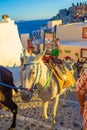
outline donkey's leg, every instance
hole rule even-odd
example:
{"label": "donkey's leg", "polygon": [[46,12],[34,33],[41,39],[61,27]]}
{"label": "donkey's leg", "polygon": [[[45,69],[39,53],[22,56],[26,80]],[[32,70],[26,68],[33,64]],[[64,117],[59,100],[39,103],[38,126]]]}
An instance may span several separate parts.
{"label": "donkey's leg", "polygon": [[43,115],[45,119],[48,119],[47,110],[48,106],[48,102],[44,102],[43,105]]}
{"label": "donkey's leg", "polygon": [[54,98],[53,103],[53,124],[57,123],[56,122],[55,120],[56,116],[57,108],[59,100],[59,95],[58,95]]}
{"label": "donkey's leg", "polygon": [[62,107],[64,107],[66,103],[65,102],[67,94],[67,92],[65,92],[63,98]]}
{"label": "donkey's leg", "polygon": [[14,129],[16,126],[16,120],[17,110],[17,106],[12,100],[12,99],[7,100],[9,99],[7,99],[1,103],[3,104],[11,110],[13,114],[13,120],[11,126],[8,130],[14,130]]}

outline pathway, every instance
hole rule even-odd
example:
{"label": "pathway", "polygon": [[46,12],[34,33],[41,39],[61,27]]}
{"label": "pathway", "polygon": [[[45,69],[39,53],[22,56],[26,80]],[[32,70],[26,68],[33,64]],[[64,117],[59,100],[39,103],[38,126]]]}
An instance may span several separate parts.
{"label": "pathway", "polygon": [[[20,96],[14,96],[14,100],[18,105],[18,112],[17,121],[17,125],[15,130],[79,130],[81,129],[82,121],[81,117],[79,113],[79,105],[77,100],[76,93],[72,93],[67,95],[66,104],[66,106],[64,107],[61,106],[62,100],[63,97],[61,95],[57,111],[57,116],[56,121],[57,121],[56,125],[52,128],[51,123],[47,121],[44,120],[42,116],[42,100],[38,98],[38,96],[36,93],[35,95],[29,103],[25,103],[21,100]],[[12,115],[9,110],[7,111],[5,111],[0,109],[0,130],[7,130],[9,127],[11,123],[12,117]],[[50,116],[51,114],[52,106],[51,101],[49,106],[48,113]]]}

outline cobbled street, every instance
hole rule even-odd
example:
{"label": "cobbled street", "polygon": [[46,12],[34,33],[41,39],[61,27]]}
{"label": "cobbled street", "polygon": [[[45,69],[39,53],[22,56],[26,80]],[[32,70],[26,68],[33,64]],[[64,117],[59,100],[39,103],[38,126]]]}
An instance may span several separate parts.
{"label": "cobbled street", "polygon": [[[15,95],[13,98],[13,100],[17,103],[18,107],[17,124],[15,130],[80,130],[82,126],[82,119],[80,115],[79,102],[78,104],[76,93],[74,92],[68,94],[66,99],[66,103],[65,107],[62,107],[62,102],[63,96],[60,96],[60,99],[57,111],[57,116],[56,120],[57,122],[53,128],[51,122],[45,121],[42,116],[42,100],[38,98],[38,94],[36,92],[33,97],[28,104],[22,101],[20,95]],[[0,130],[8,130],[8,129],[10,126],[12,118],[12,114],[11,114],[10,110],[4,110],[0,109]],[[48,110],[48,115],[51,115],[52,106],[51,101]]]}

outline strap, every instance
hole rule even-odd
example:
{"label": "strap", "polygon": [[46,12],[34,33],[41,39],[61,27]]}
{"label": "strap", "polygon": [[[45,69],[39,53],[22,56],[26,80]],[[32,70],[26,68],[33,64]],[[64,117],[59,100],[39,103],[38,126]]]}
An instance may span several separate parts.
{"label": "strap", "polygon": [[44,87],[45,88],[47,88],[49,85],[52,77],[53,71],[51,71],[49,77],[49,78],[46,83]]}

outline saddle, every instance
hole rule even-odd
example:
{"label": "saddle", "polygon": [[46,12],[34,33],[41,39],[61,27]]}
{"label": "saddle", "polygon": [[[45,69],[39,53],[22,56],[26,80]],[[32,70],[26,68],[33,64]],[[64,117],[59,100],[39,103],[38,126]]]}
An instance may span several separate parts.
{"label": "saddle", "polygon": [[53,64],[49,63],[47,65],[49,69],[53,71],[53,74],[57,81],[59,85],[59,93],[61,93],[61,90],[68,87],[74,86],[75,80],[72,74],[71,75],[71,71],[70,73],[67,69],[63,68],[61,70],[60,66],[56,65],[58,64]]}
{"label": "saddle", "polygon": [[46,64],[51,71],[52,71],[55,78],[56,78],[59,89],[58,87],[59,92],[58,90],[59,94],[60,93],[63,85],[63,82],[60,75],[58,73],[53,64],[47,63]]}

